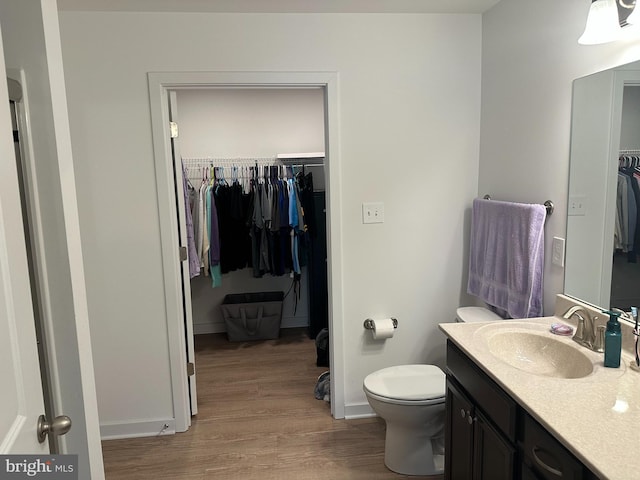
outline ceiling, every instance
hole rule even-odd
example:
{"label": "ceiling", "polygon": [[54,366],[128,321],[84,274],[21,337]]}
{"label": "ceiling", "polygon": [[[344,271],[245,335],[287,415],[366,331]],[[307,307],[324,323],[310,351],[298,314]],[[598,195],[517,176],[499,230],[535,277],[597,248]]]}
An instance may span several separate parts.
{"label": "ceiling", "polygon": [[58,9],[62,11],[118,11],[141,12],[207,12],[230,13],[483,13],[501,0],[58,0]]}

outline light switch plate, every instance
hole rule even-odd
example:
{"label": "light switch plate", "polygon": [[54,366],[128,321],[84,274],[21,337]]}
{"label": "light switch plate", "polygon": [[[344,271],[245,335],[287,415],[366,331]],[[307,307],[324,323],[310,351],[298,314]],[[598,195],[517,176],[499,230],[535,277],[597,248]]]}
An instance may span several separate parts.
{"label": "light switch plate", "polygon": [[384,223],[384,204],[381,202],[369,202],[362,204],[362,215],[364,224],[379,223]]}
{"label": "light switch plate", "polygon": [[568,215],[573,216],[582,216],[586,215],[586,195],[571,195],[569,198]]}
{"label": "light switch plate", "polygon": [[565,247],[565,239],[558,237],[553,237],[552,250],[552,263],[557,266],[564,267]]}

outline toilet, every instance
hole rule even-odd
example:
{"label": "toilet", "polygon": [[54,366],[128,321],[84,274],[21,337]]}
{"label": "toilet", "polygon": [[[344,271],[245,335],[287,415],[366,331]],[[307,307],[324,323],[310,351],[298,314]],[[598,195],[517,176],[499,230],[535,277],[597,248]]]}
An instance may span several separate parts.
{"label": "toilet", "polygon": [[397,473],[407,475],[434,475],[444,473],[444,433],[446,376],[441,369],[433,365],[401,365],[381,369],[372,373],[365,378],[363,387],[369,403],[376,414],[385,420],[386,426],[385,451],[384,461],[388,468]]}
{"label": "toilet", "polygon": [[[364,380],[363,388],[370,406],[378,416],[385,420],[386,426],[385,451],[384,463],[389,469],[397,473],[407,475],[436,475],[444,473],[444,439],[446,376],[440,368],[434,365],[400,365],[381,369],[366,376]],[[482,322],[502,320],[500,316],[485,308],[479,307],[459,307],[456,312],[456,322]]]}

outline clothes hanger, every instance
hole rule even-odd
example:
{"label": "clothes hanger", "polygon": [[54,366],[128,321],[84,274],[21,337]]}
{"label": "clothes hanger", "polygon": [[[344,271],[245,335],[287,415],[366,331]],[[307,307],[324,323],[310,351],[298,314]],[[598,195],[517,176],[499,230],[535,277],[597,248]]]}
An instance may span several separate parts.
{"label": "clothes hanger", "polygon": [[185,166],[183,161],[182,165],[183,167],[183,176],[186,182],[188,190],[189,189],[195,189],[192,184],[190,179],[189,178],[189,171],[188,167]]}

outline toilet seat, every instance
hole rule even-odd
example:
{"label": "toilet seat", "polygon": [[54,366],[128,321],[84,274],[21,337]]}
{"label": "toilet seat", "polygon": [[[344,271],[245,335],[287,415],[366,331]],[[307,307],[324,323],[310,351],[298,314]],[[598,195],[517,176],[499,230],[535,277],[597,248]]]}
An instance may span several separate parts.
{"label": "toilet seat", "polygon": [[426,405],[443,403],[445,399],[446,387],[446,376],[441,369],[433,365],[402,365],[381,369],[367,376],[364,380],[364,389],[372,397],[380,401],[402,405]]}

